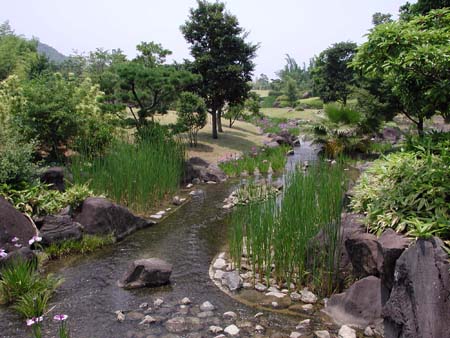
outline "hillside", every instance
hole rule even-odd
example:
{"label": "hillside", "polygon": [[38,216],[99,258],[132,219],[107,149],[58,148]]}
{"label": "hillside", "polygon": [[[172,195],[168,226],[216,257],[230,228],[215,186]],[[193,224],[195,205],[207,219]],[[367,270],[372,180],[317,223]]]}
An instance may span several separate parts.
{"label": "hillside", "polygon": [[49,60],[54,62],[56,63],[60,63],[64,61],[67,57],[58,51],[54,48],[44,43],[40,42],[38,42],[37,49],[38,53],[46,55],[49,59]]}

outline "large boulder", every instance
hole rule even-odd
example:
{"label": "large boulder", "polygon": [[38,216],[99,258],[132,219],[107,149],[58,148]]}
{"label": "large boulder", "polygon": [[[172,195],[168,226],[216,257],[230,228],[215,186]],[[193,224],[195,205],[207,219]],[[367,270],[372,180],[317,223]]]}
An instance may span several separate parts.
{"label": "large boulder", "polygon": [[158,258],[151,258],[149,259],[141,259],[133,261],[129,266],[127,271],[118,283],[119,286],[128,289],[133,289],[152,286],[151,287],[164,285],[170,283],[170,276],[172,272],[172,265]]}
{"label": "large boulder", "polygon": [[4,249],[7,253],[16,250],[21,247],[28,247],[29,245],[28,241],[33,237],[37,235],[38,231],[36,227],[29,217],[26,216],[14,208],[10,203],[0,196],[0,249]]}
{"label": "large boulder", "polygon": [[387,140],[394,143],[401,139],[402,134],[400,129],[395,127],[385,127],[382,131],[382,136],[384,140]]}
{"label": "large boulder", "polygon": [[350,325],[363,329],[369,325],[380,327],[383,321],[381,314],[382,310],[381,299],[381,283],[380,279],[374,276],[368,276],[356,282],[348,289],[345,292],[331,296],[326,305],[323,311],[333,319],[339,325]]}
{"label": "large boulder", "polygon": [[40,230],[40,234],[42,238],[42,245],[49,245],[53,243],[60,242],[66,240],[80,240],[82,237],[83,226],[79,222],[74,222],[70,216],[66,215],[51,215],[41,218],[36,224]]}
{"label": "large boulder", "polygon": [[[381,247],[382,257],[383,255],[383,261],[381,271],[381,278],[384,288],[390,292],[393,286],[394,282],[394,274],[396,262],[397,260],[410,243],[410,240],[404,236],[396,233],[393,229],[386,229],[383,233],[378,240]],[[387,299],[383,297],[383,305]]]}
{"label": "large boulder", "polygon": [[40,180],[42,183],[49,184],[51,189],[62,191],[66,190],[65,189],[64,174],[64,168],[60,167],[51,167],[46,169],[42,172],[40,176]]}
{"label": "large boulder", "polygon": [[200,158],[196,157],[191,157],[185,164],[184,182],[192,182],[195,178],[205,182],[212,181],[218,183],[222,182],[226,180],[226,175],[218,166],[209,163]]}
{"label": "large boulder", "polygon": [[405,250],[397,261],[395,269],[395,281],[389,299],[383,308],[385,338],[433,338],[450,337],[450,281],[448,256],[442,248],[442,242],[436,238],[428,240],[419,239],[416,244]]}
{"label": "large boulder", "polygon": [[353,273],[356,277],[360,278],[372,275],[379,277],[383,261],[383,257],[381,247],[376,236],[368,233],[357,233],[346,239],[345,244],[346,249],[353,267]]}
{"label": "large boulder", "polygon": [[113,234],[119,240],[139,229],[144,228],[155,223],[133,215],[127,208],[115,204],[104,198],[96,197],[89,197],[82,203],[81,208],[75,215],[74,220],[82,225],[86,233],[96,235],[100,235]]}

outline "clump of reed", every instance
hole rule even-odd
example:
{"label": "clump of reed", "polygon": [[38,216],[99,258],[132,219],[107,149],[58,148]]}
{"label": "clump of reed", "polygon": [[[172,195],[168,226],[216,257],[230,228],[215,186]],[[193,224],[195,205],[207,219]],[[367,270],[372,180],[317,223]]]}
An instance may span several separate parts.
{"label": "clump of reed", "polygon": [[178,189],[183,173],[185,153],[183,144],[167,137],[141,138],[136,144],[118,141],[113,144],[107,154],[92,160],[81,156],[74,160],[71,167],[75,183],[89,183],[89,187],[97,194],[103,194],[117,202],[128,207],[137,212],[145,212],[159,201]]}
{"label": "clump of reed", "polygon": [[275,197],[262,202],[253,202],[246,206],[239,206],[230,218],[230,250],[232,258],[236,265],[240,266],[243,250],[247,253],[255,278],[258,276],[260,281],[265,280],[269,286],[269,279],[274,277],[280,285],[284,283],[295,283],[297,287],[307,286],[322,295],[329,295],[335,290],[337,279],[340,236],[341,213],[343,205],[343,196],[346,188],[344,170],[340,163],[332,165],[325,162],[319,162],[311,167],[307,172],[298,170],[288,175],[286,187],[280,204]]}
{"label": "clump of reed", "polygon": [[278,172],[282,171],[286,163],[286,154],[290,147],[281,146],[274,148],[263,148],[259,149],[254,146],[251,151],[241,156],[230,154],[219,160],[219,166],[228,176],[233,177],[241,175],[244,171],[252,175],[257,168],[261,174],[267,174],[272,170]]}

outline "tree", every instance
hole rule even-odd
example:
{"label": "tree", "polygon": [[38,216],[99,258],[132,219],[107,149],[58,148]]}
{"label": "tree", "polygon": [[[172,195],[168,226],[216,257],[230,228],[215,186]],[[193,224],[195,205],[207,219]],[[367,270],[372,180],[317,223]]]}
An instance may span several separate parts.
{"label": "tree", "polygon": [[315,61],[313,72],[314,89],[325,103],[340,100],[345,105],[355,79],[353,69],[348,67],[356,52],[357,46],[354,42],[340,42],[333,45],[322,52]]}
{"label": "tree", "polygon": [[194,73],[201,75],[202,79],[198,87],[198,92],[205,101],[209,112],[212,116],[212,138],[218,138],[217,129],[221,113],[226,103],[232,105],[244,102],[250,90],[249,84],[254,66],[252,60],[255,56],[257,46],[246,42],[247,35],[240,26],[236,17],[225,11],[225,3],[217,2],[211,3],[201,0],[197,0],[198,8],[191,8],[189,18],[181,28],[182,33],[187,41],[191,45],[190,50],[194,60],[191,65]]}
{"label": "tree", "polygon": [[260,113],[261,103],[260,105],[261,98],[258,94],[254,92],[250,92],[249,94],[249,98],[245,101],[245,106],[253,115],[258,116]]}
{"label": "tree", "polygon": [[136,127],[140,128],[146,125],[148,116],[153,118],[156,113],[165,114],[169,108],[170,104],[176,101],[179,93],[197,78],[187,70],[179,70],[176,66],[163,64],[165,57],[169,52],[159,45],[152,43],[141,43],[137,48],[140,52],[136,58],[131,61],[119,63],[115,68],[119,79],[119,87],[114,95],[114,99],[121,103],[129,109],[133,117]]}
{"label": "tree", "polygon": [[298,65],[294,58],[287,54],[286,55],[286,63],[285,67],[281,70],[276,72],[284,86],[287,86],[287,82],[294,79],[297,89],[306,90],[310,88],[310,75],[308,71],[305,66],[301,67]]}
{"label": "tree", "polygon": [[232,128],[235,121],[244,116],[244,109],[245,107],[243,103],[238,103],[228,106],[224,116],[226,118],[229,120],[229,128]]}
{"label": "tree", "polygon": [[372,19],[372,23],[374,26],[378,26],[380,24],[388,23],[393,21],[392,16],[392,14],[386,13],[377,12],[373,14]]}
{"label": "tree", "polygon": [[422,15],[426,14],[432,10],[435,9],[447,8],[450,7],[450,0],[418,0],[415,4],[411,4],[408,2],[404,5],[400,7],[400,18],[406,21],[411,19],[417,15]]}
{"label": "tree", "polygon": [[177,123],[180,126],[181,130],[185,129],[188,133],[189,141],[191,146],[197,146],[197,141],[198,131],[206,126],[207,120],[207,111],[205,103],[203,99],[197,95],[193,93],[187,92],[183,92],[180,96],[177,113],[178,114]]}
{"label": "tree", "polygon": [[285,89],[285,94],[291,107],[295,107],[297,99],[298,99],[298,90],[296,81],[293,79],[289,78],[286,80]]}
{"label": "tree", "polygon": [[382,76],[391,89],[393,94],[397,96],[401,104],[401,110],[417,127],[419,134],[423,135],[423,122],[438,112],[448,119],[450,107],[450,92],[448,88],[450,81],[450,46],[448,42],[450,38],[450,9],[430,11],[426,16],[417,16],[409,21],[400,20],[395,22],[377,26],[368,36],[368,41],[361,46],[352,65],[366,76]]}

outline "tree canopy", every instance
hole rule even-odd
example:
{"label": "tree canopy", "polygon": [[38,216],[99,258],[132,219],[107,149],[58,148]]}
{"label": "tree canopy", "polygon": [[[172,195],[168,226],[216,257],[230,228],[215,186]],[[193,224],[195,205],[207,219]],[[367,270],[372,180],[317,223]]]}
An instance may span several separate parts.
{"label": "tree canopy", "polygon": [[419,133],[423,133],[423,123],[425,119],[439,113],[448,118],[450,106],[450,93],[448,89],[450,85],[450,9],[432,10],[425,16],[417,16],[408,21],[401,20],[377,26],[368,34],[368,41],[361,46],[355,59],[353,65],[366,76],[382,76],[399,100],[402,106],[402,112],[417,125]]}
{"label": "tree canopy", "polygon": [[197,89],[200,95],[204,99],[212,118],[212,132],[213,138],[217,138],[217,124],[223,108],[226,103],[233,105],[244,102],[250,90],[249,84],[254,66],[253,59],[258,46],[245,41],[247,34],[240,26],[236,17],[226,11],[224,3],[218,2],[210,3],[206,1],[197,0],[197,8],[191,8],[189,18],[181,28],[184,37],[191,46],[190,50],[194,60],[190,66],[193,72],[201,75],[202,79],[199,84]]}
{"label": "tree canopy", "polygon": [[315,61],[314,67],[312,71],[313,74],[314,88],[324,102],[342,101],[345,106],[348,97],[351,92],[350,86],[354,84],[354,70],[348,67],[356,52],[357,46],[354,42],[340,42],[334,44],[322,52],[320,54]]}

